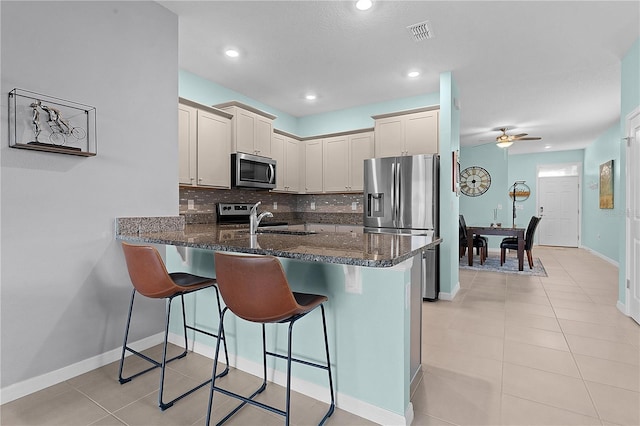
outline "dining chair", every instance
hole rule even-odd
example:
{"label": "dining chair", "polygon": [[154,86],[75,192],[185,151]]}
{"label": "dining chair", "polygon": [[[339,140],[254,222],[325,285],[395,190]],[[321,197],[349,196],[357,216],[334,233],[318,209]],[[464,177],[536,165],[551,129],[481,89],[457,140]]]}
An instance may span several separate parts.
{"label": "dining chair", "polygon": [[[524,249],[527,255],[528,262],[530,269],[533,269],[533,265],[532,248],[536,229],[541,219],[540,217],[532,216],[526,230],[525,235]],[[502,240],[500,246],[501,252],[500,261],[501,267],[505,262],[507,249],[514,250],[518,250],[518,242],[517,237],[507,237]]]}
{"label": "dining chair", "polygon": [[[463,215],[459,215],[459,258],[462,258],[466,252],[467,246],[468,245],[467,236],[468,236],[466,222]],[[488,244],[488,240],[485,236],[473,235],[473,245],[476,249],[476,254],[480,254],[480,261],[483,265],[487,257]]]}

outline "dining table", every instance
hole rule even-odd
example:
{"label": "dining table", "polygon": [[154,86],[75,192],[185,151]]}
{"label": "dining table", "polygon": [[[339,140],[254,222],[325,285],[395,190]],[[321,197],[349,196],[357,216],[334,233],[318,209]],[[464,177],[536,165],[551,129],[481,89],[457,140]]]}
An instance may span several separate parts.
{"label": "dining table", "polygon": [[524,259],[524,250],[525,242],[524,238],[525,234],[525,228],[490,226],[467,226],[467,240],[468,262],[469,266],[473,266],[473,241],[474,235],[494,235],[511,236],[517,238],[518,246],[517,254],[518,256],[518,267],[519,271],[523,271]]}

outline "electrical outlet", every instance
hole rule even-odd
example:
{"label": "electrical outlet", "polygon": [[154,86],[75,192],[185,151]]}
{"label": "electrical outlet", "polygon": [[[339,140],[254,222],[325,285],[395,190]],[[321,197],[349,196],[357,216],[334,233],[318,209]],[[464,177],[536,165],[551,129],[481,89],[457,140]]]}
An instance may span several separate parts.
{"label": "electrical outlet", "polygon": [[316,204],[315,202],[311,202],[310,204],[310,208],[311,210],[315,210],[316,208]]}
{"label": "electrical outlet", "polygon": [[277,207],[277,203],[275,200],[273,203],[273,210],[277,210],[278,206]]}
{"label": "electrical outlet", "polygon": [[357,209],[357,202],[352,202],[351,209],[352,211],[356,211]]}
{"label": "electrical outlet", "polygon": [[516,210],[524,210],[524,206],[522,205],[516,205]]}
{"label": "electrical outlet", "polygon": [[497,207],[498,210],[502,210],[503,206],[502,208],[502,204],[498,204]]}
{"label": "electrical outlet", "polygon": [[188,209],[191,210],[195,209],[195,204],[194,200],[188,200]]}

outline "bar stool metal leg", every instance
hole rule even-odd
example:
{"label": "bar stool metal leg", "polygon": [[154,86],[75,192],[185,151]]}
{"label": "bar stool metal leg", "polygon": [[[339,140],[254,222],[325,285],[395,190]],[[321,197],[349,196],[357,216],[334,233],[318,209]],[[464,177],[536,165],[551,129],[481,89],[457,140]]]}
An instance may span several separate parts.
{"label": "bar stool metal leg", "polygon": [[[215,338],[219,341],[222,340],[224,348],[226,367],[217,377],[221,377],[227,374],[229,370],[228,352],[226,342],[223,334],[220,340],[217,335],[195,327],[187,325],[186,318],[186,312],[183,294],[179,294],[181,300],[183,327],[184,343],[184,351],[173,357],[167,359],[168,335],[170,322],[171,304],[175,296],[170,297],[166,299],[164,336],[162,358],[161,363],[127,346],[131,320],[136,290],[134,289],[132,293],[126,325],[122,353],[119,368],[119,382],[122,384],[126,383],[139,376],[157,368],[161,369],[159,394],[158,395],[158,405],[163,411],[170,407],[176,402],[212,382],[211,378],[175,398],[168,402],[164,402],[164,387],[166,368],[167,363],[183,358],[187,355],[188,349],[188,342],[187,329],[202,333]],[[148,361],[152,366],[139,372],[127,377],[123,377],[123,373],[126,350]],[[221,312],[220,298],[217,289],[213,287],[216,292],[216,296],[218,304],[218,311]]]}

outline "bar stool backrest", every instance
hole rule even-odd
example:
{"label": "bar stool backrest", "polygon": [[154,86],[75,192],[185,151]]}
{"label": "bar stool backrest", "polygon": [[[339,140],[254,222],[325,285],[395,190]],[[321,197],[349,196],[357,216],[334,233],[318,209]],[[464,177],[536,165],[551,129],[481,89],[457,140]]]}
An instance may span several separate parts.
{"label": "bar stool backrest", "polygon": [[274,256],[262,256],[240,255],[216,252],[215,257],[216,276],[218,288],[227,307],[236,315],[246,320],[256,322],[277,322],[307,311],[298,304],[289,286],[280,262]]}
{"label": "bar stool backrest", "polygon": [[122,245],[129,274],[131,281],[137,292],[147,297],[154,298],[165,298],[179,293],[182,289],[176,285],[169,275],[162,259],[158,251],[153,246],[145,246],[133,245],[123,242]]}

